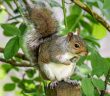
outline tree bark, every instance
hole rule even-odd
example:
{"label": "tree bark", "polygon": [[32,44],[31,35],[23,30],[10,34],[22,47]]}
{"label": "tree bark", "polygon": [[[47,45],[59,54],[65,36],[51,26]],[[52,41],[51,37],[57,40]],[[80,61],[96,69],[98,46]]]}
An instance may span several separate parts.
{"label": "tree bark", "polygon": [[80,87],[78,84],[77,86],[75,85],[69,84],[65,82],[61,82],[57,85],[59,86],[57,86],[53,89],[48,88],[50,87],[45,87],[45,92],[46,90],[45,94],[46,92],[46,96],[81,96],[81,92]]}

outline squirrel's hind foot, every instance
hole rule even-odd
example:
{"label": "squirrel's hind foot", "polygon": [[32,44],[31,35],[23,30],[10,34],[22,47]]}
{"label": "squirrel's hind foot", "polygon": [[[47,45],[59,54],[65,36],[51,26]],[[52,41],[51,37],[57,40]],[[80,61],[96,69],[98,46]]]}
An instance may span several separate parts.
{"label": "squirrel's hind foot", "polygon": [[58,82],[57,80],[50,82],[48,86],[47,87],[51,88],[49,89],[54,89],[56,86],[57,88]]}
{"label": "squirrel's hind foot", "polygon": [[66,82],[73,85],[74,86],[78,86],[79,84],[77,80],[71,80],[69,79],[64,82]]}

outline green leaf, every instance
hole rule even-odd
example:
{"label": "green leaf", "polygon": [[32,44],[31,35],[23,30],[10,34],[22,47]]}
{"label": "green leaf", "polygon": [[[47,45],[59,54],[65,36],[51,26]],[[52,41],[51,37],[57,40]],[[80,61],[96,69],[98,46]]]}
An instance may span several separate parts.
{"label": "green leaf", "polygon": [[15,83],[8,83],[6,84],[5,84],[3,88],[5,92],[6,91],[13,91],[14,90],[16,86]]}
{"label": "green leaf", "polygon": [[80,8],[76,5],[72,5],[72,7],[71,5],[69,9],[70,11],[70,15],[77,15],[81,13],[82,12]]}
{"label": "green leaf", "polygon": [[78,29],[79,25],[79,22],[81,18],[82,14],[82,12],[80,8],[77,6],[75,5],[70,7],[70,12],[69,16],[66,17],[67,23],[67,27],[66,28],[61,31],[63,31],[62,34],[64,35],[71,31],[75,31],[76,26]]}
{"label": "green leaf", "polygon": [[21,32],[20,34],[21,36],[25,34],[23,33],[25,33],[27,28],[26,24],[22,23],[21,24],[19,27],[19,28]]}
{"label": "green leaf", "polygon": [[13,57],[18,51],[20,46],[19,43],[19,36],[18,38],[17,36],[9,40],[5,47],[4,52],[4,57],[7,59],[9,59]]}
{"label": "green leaf", "polygon": [[[0,67],[0,80],[4,79],[5,76],[7,76],[7,74],[4,69]],[[1,62],[1,64],[2,64],[2,63]]]}
{"label": "green leaf", "polygon": [[3,64],[2,67],[5,71],[7,74],[13,67],[9,64]]}
{"label": "green leaf", "polygon": [[80,75],[74,75],[73,77],[72,75],[70,79],[79,81],[83,79],[82,78]]}
{"label": "green leaf", "polygon": [[104,90],[105,84],[104,86],[104,81],[103,81],[100,79],[93,79],[92,81],[95,86],[100,90]]}
{"label": "green leaf", "polygon": [[19,83],[18,86],[19,88],[23,89],[23,91],[27,93],[31,93],[36,92],[36,85],[34,81],[33,80],[29,80],[25,79]]}
{"label": "green leaf", "polygon": [[108,60],[102,57],[101,56],[98,52],[92,49],[91,48],[92,52],[91,50],[91,57],[90,55],[92,67],[93,70],[92,73],[94,75],[100,76],[99,77],[103,75],[104,73],[106,75],[108,72],[110,66]]}
{"label": "green leaf", "polygon": [[86,61],[86,56],[82,56],[82,58],[81,56],[77,63],[77,65],[81,65],[84,64],[85,59]]}
{"label": "green leaf", "polygon": [[76,30],[74,29],[80,25],[78,25],[79,23],[79,17],[78,19],[77,15],[72,15],[68,16],[66,20],[67,20],[67,28],[69,28],[65,30],[70,30],[67,32],[74,31]]}
{"label": "green leaf", "polygon": [[104,7],[102,8],[106,9],[110,9],[110,0],[104,0]]}
{"label": "green leaf", "polygon": [[80,72],[86,75],[86,74],[90,74],[91,70],[86,64],[84,64],[80,66],[79,67]]}
{"label": "green leaf", "polygon": [[95,24],[93,28],[93,33],[92,31],[93,36],[97,39],[101,39],[105,37],[107,34],[106,28],[104,27],[100,24]]}
{"label": "green leaf", "polygon": [[66,21],[67,19],[67,27],[69,30],[70,31],[74,31],[76,27],[80,26],[79,25],[79,22],[81,18],[82,14],[82,11],[78,6],[74,5],[75,6],[71,6],[70,9],[70,14],[71,15],[67,16]]}
{"label": "green leaf", "polygon": [[11,80],[15,83],[21,82],[20,81],[20,79],[18,77],[12,76],[11,75]]}
{"label": "green leaf", "polygon": [[86,42],[90,43],[88,44],[93,43],[91,44],[95,45],[100,48],[100,45],[97,41],[97,39],[91,36],[87,36],[82,39],[86,40]]}
{"label": "green leaf", "polygon": [[27,69],[29,70],[26,70],[26,73],[29,78],[32,78],[34,75],[36,71],[31,69]]}
{"label": "green leaf", "polygon": [[[81,25],[89,32],[93,31],[92,30],[92,25],[84,20],[80,20]],[[83,19],[84,19],[84,18],[83,17]]]}
{"label": "green leaf", "polygon": [[94,88],[92,84],[91,79],[87,78],[85,78],[83,79],[81,84],[83,85],[81,86],[83,91],[86,96],[94,96]]}
{"label": "green leaf", "polygon": [[91,14],[86,14],[85,16],[89,21],[91,23],[96,23],[97,25],[97,20],[90,15]]}
{"label": "green leaf", "polygon": [[2,24],[1,26],[4,30],[4,35],[8,36],[12,36],[17,35],[20,33],[20,30],[16,27],[14,25],[8,24]]}
{"label": "green leaf", "polygon": [[99,8],[102,9],[103,7],[103,2],[99,0],[95,1],[97,2]]}
{"label": "green leaf", "polygon": [[36,82],[41,82],[42,80],[42,78],[38,76],[34,79]]}
{"label": "green leaf", "polygon": [[62,29],[60,34],[62,35],[66,35],[69,31],[70,32],[68,28],[63,28],[65,29]]}
{"label": "green leaf", "polygon": [[110,9],[103,9],[102,12],[107,19],[110,20],[110,14],[109,13]]}

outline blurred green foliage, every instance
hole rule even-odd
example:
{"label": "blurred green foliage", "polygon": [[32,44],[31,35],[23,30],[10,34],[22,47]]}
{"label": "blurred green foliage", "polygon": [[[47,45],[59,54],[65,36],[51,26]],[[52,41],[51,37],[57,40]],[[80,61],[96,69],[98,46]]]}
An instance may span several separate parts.
{"label": "blurred green foliage", "polygon": [[[69,15],[67,15],[65,19],[67,20],[67,25],[65,28],[61,27],[61,34],[64,35],[71,31],[75,31],[76,27],[81,29],[81,37],[86,41],[89,52],[89,54],[87,57],[83,57],[79,60],[77,64],[79,68],[79,69],[84,76],[84,78],[76,75],[77,76],[72,76],[72,79],[76,79],[80,81],[81,83],[82,92],[83,96],[100,96],[101,92],[101,90],[105,90],[106,85],[104,80],[99,77],[103,76],[105,78],[109,75],[110,67],[110,59],[105,57],[101,56],[98,50],[100,47],[100,45],[98,41],[99,40],[103,39],[107,34],[107,29],[106,31],[105,27],[100,24],[91,16],[76,5],[72,4],[70,4],[69,9]],[[0,1],[0,20],[1,26],[3,29],[3,35],[11,38],[7,43],[5,48],[4,51],[4,55],[5,59],[12,59],[12,58],[16,59],[19,64],[22,60],[20,58],[16,58],[15,56],[18,52],[20,48],[21,48],[20,43],[21,38],[26,30],[26,25],[24,20],[22,16],[23,16],[19,9],[20,8],[23,12],[22,4],[23,0],[17,0],[19,1],[13,0],[4,0]],[[16,93],[16,95],[21,96],[45,96],[44,89],[44,81],[39,77],[40,76],[35,74],[39,72],[36,69],[32,68],[24,68],[26,69],[23,75],[23,77],[14,76],[10,76],[10,78],[11,82],[7,82],[3,87],[4,91],[15,91],[17,87],[20,91]],[[81,0],[82,2],[86,2],[88,6],[92,9],[93,7],[97,9],[103,15],[104,13],[105,18],[110,21],[110,11],[109,13],[110,5],[110,0]],[[0,68],[0,74],[1,72],[0,78],[7,74],[13,70],[17,72],[20,72],[20,68],[6,64],[2,64]],[[62,8],[61,4],[53,0],[50,0],[49,3],[51,7],[55,7]],[[3,23],[2,21],[4,17],[7,13],[10,17],[8,21]],[[85,60],[90,62],[92,68],[89,66],[85,64]],[[12,6],[12,2],[13,3],[17,6],[16,8]],[[107,80],[110,84],[110,78],[107,78]],[[14,14],[10,13],[10,9]],[[16,5],[16,2],[21,6]],[[63,22],[61,26],[65,26],[64,25]],[[106,94],[106,96],[110,96],[110,95]],[[6,7],[4,6],[8,6],[8,8]]]}

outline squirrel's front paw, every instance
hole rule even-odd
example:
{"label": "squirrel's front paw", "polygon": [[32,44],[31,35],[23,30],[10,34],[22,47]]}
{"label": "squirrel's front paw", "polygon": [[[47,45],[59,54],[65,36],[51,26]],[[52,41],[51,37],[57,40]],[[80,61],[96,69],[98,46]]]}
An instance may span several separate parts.
{"label": "squirrel's front paw", "polygon": [[65,61],[64,64],[66,65],[70,65],[71,63],[71,61]]}

